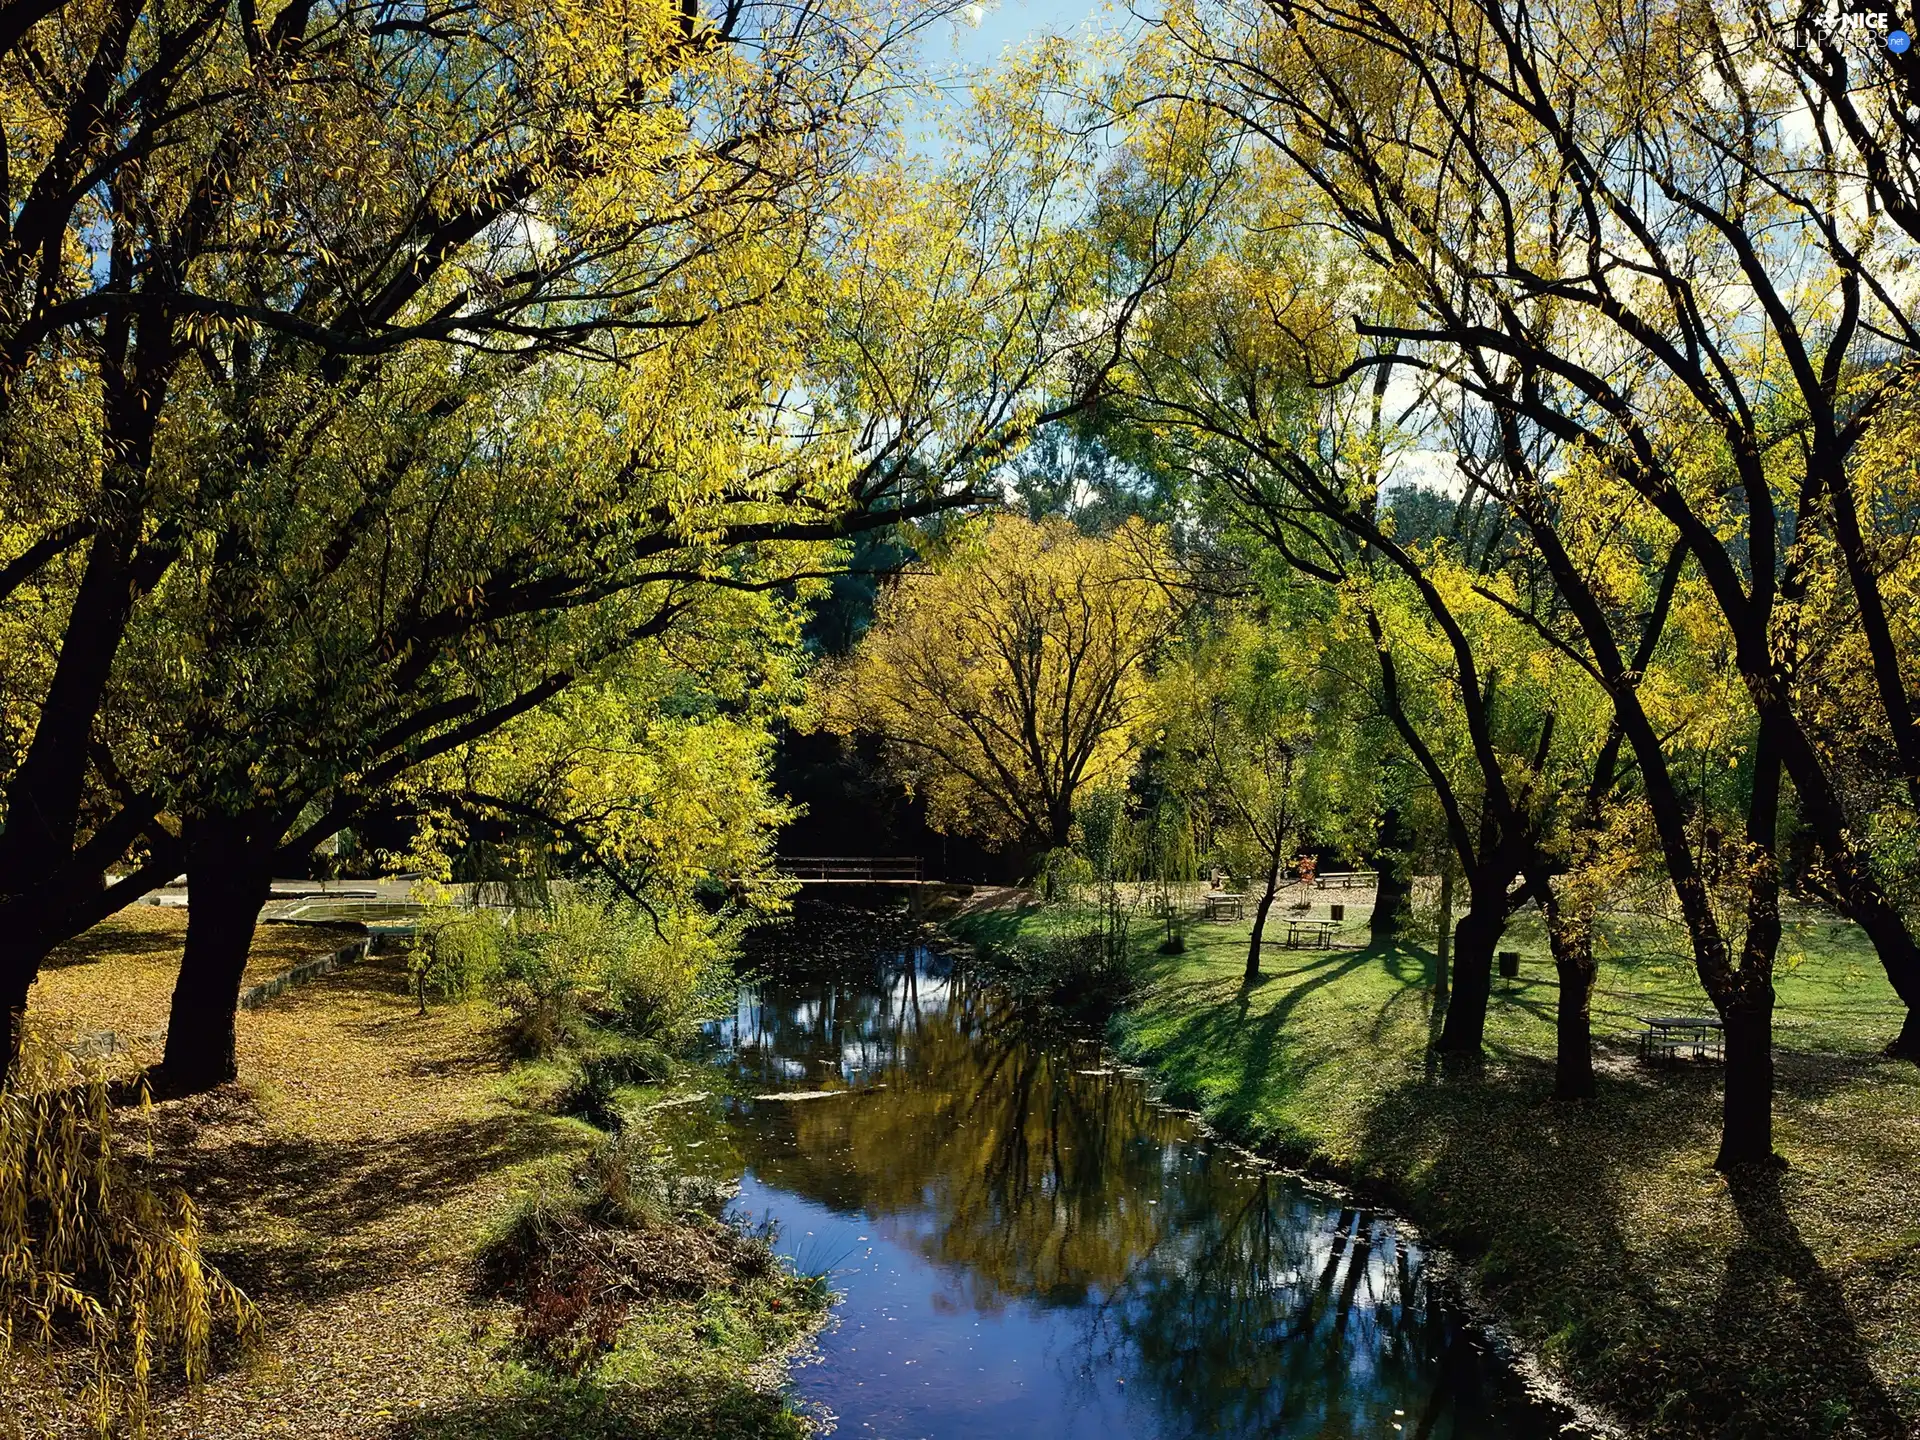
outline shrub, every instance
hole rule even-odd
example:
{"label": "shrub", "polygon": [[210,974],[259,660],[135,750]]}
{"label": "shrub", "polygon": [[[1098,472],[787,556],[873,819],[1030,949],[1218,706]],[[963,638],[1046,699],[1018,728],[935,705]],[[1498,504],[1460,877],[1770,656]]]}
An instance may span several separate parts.
{"label": "shrub", "polygon": [[430,997],[444,1001],[466,1001],[489,990],[500,978],[505,948],[505,931],[495,911],[455,911],[436,913],[418,928],[409,951],[409,966],[423,1015]]}
{"label": "shrub", "polygon": [[1117,946],[1105,928],[1088,932],[1042,935],[1010,944],[987,947],[980,953],[993,978],[1024,1000],[1035,1001],[1092,1018],[1102,1018],[1116,1008],[1139,984],[1138,966],[1123,940]]}
{"label": "shrub", "polygon": [[562,1095],[559,1108],[606,1130],[620,1130],[625,1124],[617,1103],[618,1090],[625,1086],[662,1083],[671,1077],[672,1063],[664,1051],[650,1041],[617,1040],[611,1047],[581,1056],[579,1075]]}
{"label": "shrub", "polygon": [[609,1025],[637,1038],[657,1038],[670,1033],[730,981],[729,956],[737,922],[691,905],[651,914],[636,904],[584,889],[558,897],[546,910],[518,915],[506,938],[496,995],[511,1014],[510,1031],[520,1050],[541,1055],[582,1039],[586,1021]]}
{"label": "shrub", "polygon": [[124,1426],[137,1436],[145,1433],[154,1375],[172,1370],[190,1386],[202,1380],[218,1337],[249,1346],[259,1337],[259,1316],[247,1298],[202,1257],[199,1213],[183,1192],[162,1195],[128,1175],[106,1086],[97,1072],[82,1072],[67,1054],[29,1036],[12,1080],[0,1089],[0,1340],[8,1361],[42,1373],[51,1399],[77,1407],[99,1434]]}
{"label": "shrub", "polygon": [[1042,852],[1036,863],[1033,882],[1044,900],[1053,903],[1065,902],[1079,887],[1094,879],[1094,872],[1085,857],[1071,847],[1059,847]]}
{"label": "shrub", "polygon": [[608,1140],[593,1152],[568,1192],[543,1192],[519,1208],[480,1253],[482,1288],[514,1299],[521,1308],[516,1338],[532,1359],[572,1377],[587,1373],[612,1349],[633,1306],[655,1299],[697,1299],[716,1290],[735,1290],[773,1275],[778,1267],[766,1235],[744,1233],[719,1219],[727,1193],[713,1184],[672,1178],[635,1135]]}

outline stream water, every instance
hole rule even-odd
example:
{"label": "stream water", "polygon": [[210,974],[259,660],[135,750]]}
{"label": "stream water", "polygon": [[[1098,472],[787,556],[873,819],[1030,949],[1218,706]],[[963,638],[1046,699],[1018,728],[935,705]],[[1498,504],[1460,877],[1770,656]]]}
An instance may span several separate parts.
{"label": "stream water", "polygon": [[1557,1432],[1559,1418],[1530,1403],[1461,1317],[1431,1292],[1426,1257],[1391,1216],[1348,1205],[1218,1143],[1185,1117],[1152,1103],[1142,1080],[1105,1062],[1099,1046],[1033,1023],[957,964],[877,919],[868,925],[793,929],[767,981],[742,988],[732,1014],[710,1026],[712,1095],[668,1128],[682,1163],[739,1181],[742,1218],[775,1222],[778,1249],[806,1272],[826,1271],[840,1297],[815,1359],[795,1372],[800,1401],[837,1417],[836,1435],[902,1440],[1040,1437],[1057,1440],[1168,1440],[1191,1436],[1380,1437],[1397,1440],[1527,1440]]}

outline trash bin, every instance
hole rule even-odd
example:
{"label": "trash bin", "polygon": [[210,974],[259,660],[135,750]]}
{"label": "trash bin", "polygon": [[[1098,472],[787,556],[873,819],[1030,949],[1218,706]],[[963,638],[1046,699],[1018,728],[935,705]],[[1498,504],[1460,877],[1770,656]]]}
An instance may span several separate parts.
{"label": "trash bin", "polygon": [[1500,976],[1504,978],[1516,978],[1519,972],[1520,952],[1508,950],[1498,952],[1498,966]]}
{"label": "trash bin", "polygon": [[1344,904],[1335,903],[1330,905],[1330,917],[1335,922],[1341,922],[1344,918]]}

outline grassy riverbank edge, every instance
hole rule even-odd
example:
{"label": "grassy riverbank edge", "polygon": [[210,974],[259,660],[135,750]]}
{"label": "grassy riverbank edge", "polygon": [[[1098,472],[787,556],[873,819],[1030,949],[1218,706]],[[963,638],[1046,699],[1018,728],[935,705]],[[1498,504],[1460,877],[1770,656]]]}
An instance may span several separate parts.
{"label": "grassy riverbank edge", "polygon": [[[150,1432],[154,1437],[292,1435],[397,1440],[803,1439],[813,1428],[784,1398],[785,1378],[829,1318],[831,1298],[822,1282],[775,1262],[758,1236],[736,1245],[713,1207],[650,1209],[644,1238],[625,1247],[659,1274],[625,1305],[610,1352],[577,1377],[544,1362],[528,1345],[523,1295],[483,1283],[481,1256],[534,1205],[614,1219],[594,1190],[594,1157],[615,1141],[611,1127],[578,1115],[579,1056],[517,1061],[500,1044],[500,1016],[482,1002],[417,1008],[403,957],[379,955],[296,986],[239,1017],[240,1083],[153,1107],[151,1179],[194,1197],[206,1220],[208,1257],[239,1281],[264,1312],[268,1345],[259,1363],[222,1366],[197,1396],[162,1388]],[[116,917],[55,958],[33,995],[35,1020],[69,1042],[108,1032],[134,1041],[104,1057],[110,1074],[127,1075],[155,1059],[185,916],[146,907]],[[648,1112],[681,1104],[700,1082],[696,1067],[678,1064],[664,1082],[622,1089],[623,1127],[670,1196],[684,1180],[648,1138]],[[25,1374],[0,1376],[12,1403],[0,1410],[0,1436],[49,1437],[82,1433]],[[339,943],[340,935],[263,927],[248,972],[274,973]]]}
{"label": "grassy riverbank edge", "polygon": [[[1596,1004],[1601,1095],[1572,1107],[1551,1101],[1553,985],[1540,937],[1519,931],[1524,977],[1496,994],[1487,1065],[1479,1076],[1447,1076],[1428,1063],[1433,956],[1418,945],[1316,952],[1269,949],[1259,982],[1243,984],[1247,924],[1192,926],[1184,955],[1155,954],[1158,933],[1133,936],[1138,986],[1112,1018],[1107,1035],[1118,1055],[1146,1071],[1168,1102],[1195,1112],[1228,1140],[1398,1211],[1453,1257],[1463,1296],[1513,1349],[1522,1376],[1598,1428],[1675,1440],[1763,1436],[1905,1440],[1920,1432],[1920,1072],[1872,1054],[1897,1014],[1847,934],[1808,920],[1783,979],[1777,1145],[1790,1164],[1784,1173],[1723,1177],[1712,1170],[1718,1103],[1717,1067],[1648,1070],[1636,1064],[1628,1023],[1637,1004],[1673,1009],[1689,980],[1666,945],[1628,926],[1610,947]],[[1002,945],[1073,930],[1077,916],[1011,893],[939,918],[945,932],[972,945]]]}

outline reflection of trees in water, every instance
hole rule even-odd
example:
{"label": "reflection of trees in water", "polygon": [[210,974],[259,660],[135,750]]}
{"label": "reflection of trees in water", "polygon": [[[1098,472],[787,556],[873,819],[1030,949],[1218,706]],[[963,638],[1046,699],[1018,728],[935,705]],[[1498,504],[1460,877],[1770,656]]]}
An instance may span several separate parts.
{"label": "reflection of trees in water", "polygon": [[803,1075],[829,1082],[837,1075],[859,1077],[895,1067],[906,1043],[918,1032],[923,1011],[930,1006],[945,1016],[957,1007],[964,1017],[981,1003],[978,988],[967,975],[929,952],[920,951],[914,964],[901,965],[898,956],[857,967],[843,960],[829,978],[818,979],[802,987],[780,987],[774,1000],[759,987],[744,988],[731,1016],[709,1027],[710,1037],[731,1051],[731,1066],[747,1088],[764,1088]]}
{"label": "reflection of trees in water", "polygon": [[1013,1299],[1080,1310],[1079,1369],[1090,1385],[1111,1366],[1128,1379],[1130,1403],[1154,1406],[1165,1433],[1342,1434],[1432,1434],[1441,1411],[1440,1353],[1457,1343],[1421,1306],[1421,1260],[1385,1219],[1333,1205],[1211,1150],[1181,1118],[1150,1105],[1138,1081],[1110,1073],[1010,1021],[966,975],[919,956],[921,963],[772,991],[744,1002],[731,1036],[740,1070],[756,1082],[782,1077],[777,1060],[800,1060],[811,1079],[859,1068],[860,1093],[839,1100],[758,1104],[739,1135],[747,1160],[764,1180],[839,1209],[867,1211],[954,1276],[972,1306],[990,1311]]}
{"label": "reflection of trees in water", "polygon": [[1307,1435],[1388,1434],[1397,1419],[1407,1436],[1431,1434],[1445,1395],[1438,1359],[1451,1341],[1444,1321],[1425,1312],[1420,1260],[1391,1223],[1358,1209],[1336,1212],[1284,1182],[1263,1177],[1239,1187],[1238,1203],[1189,1211],[1182,1222],[1181,1263],[1144,1266],[1103,1304],[1091,1322],[1105,1351],[1127,1357],[1130,1371],[1145,1382],[1140,1399],[1160,1410],[1165,1434]]}

